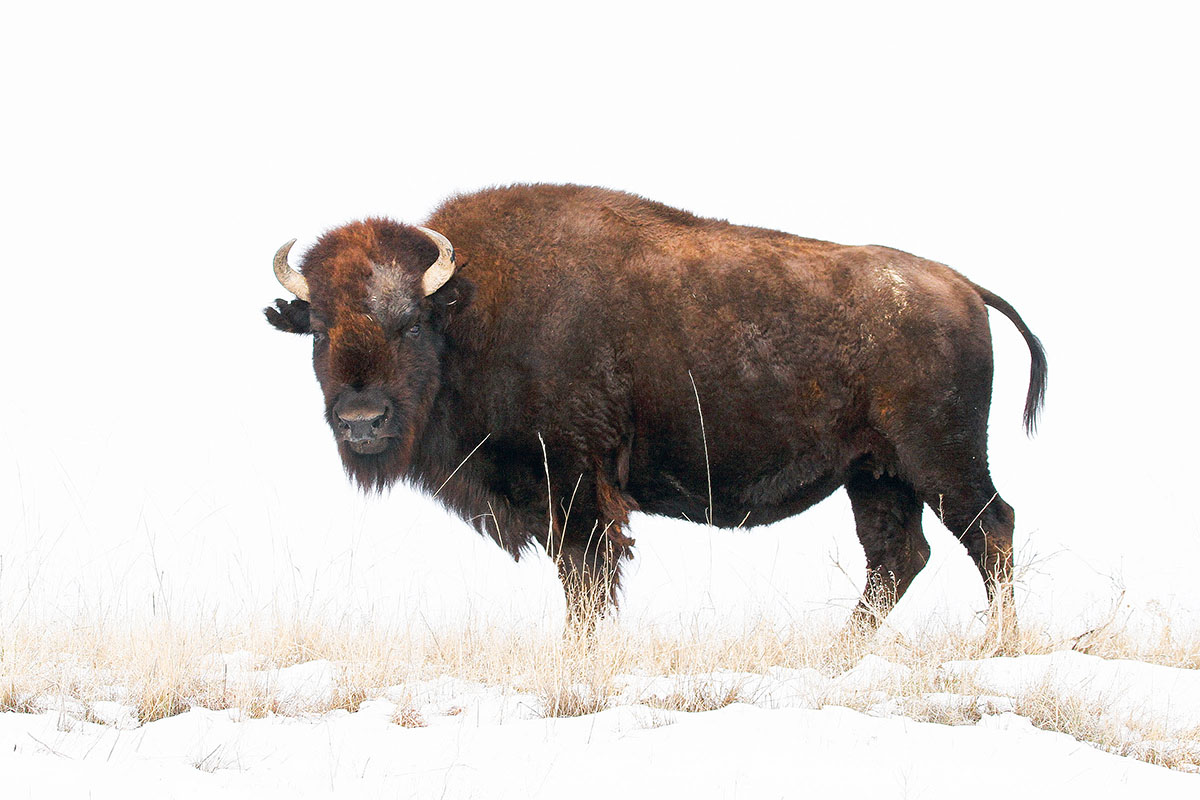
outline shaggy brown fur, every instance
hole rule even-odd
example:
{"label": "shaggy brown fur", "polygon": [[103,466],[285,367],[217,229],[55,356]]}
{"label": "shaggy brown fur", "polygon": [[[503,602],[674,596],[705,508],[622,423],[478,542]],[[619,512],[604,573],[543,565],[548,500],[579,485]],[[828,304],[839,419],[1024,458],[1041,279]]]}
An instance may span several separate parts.
{"label": "shaggy brown fur", "polygon": [[[857,616],[872,623],[903,593],[929,556],[921,525],[921,505],[932,503],[975,561],[991,594],[1011,595],[1013,511],[996,493],[987,468],[986,429],[991,394],[992,354],[986,304],[1003,312],[1022,332],[1033,356],[1024,422],[1031,432],[1045,391],[1046,363],[1042,347],[1010,305],[948,267],[885,247],[851,247],[699,217],[631,195],[589,187],[536,185],[495,189],[453,198],[424,223],[451,239],[459,256],[458,273],[430,298],[420,296],[420,275],[438,257],[436,246],[414,227],[373,218],[329,231],[302,260],[312,303],[278,301],[266,316],[281,330],[315,334],[314,364],[344,464],[363,487],[384,488],[402,477],[424,487],[516,556],[536,541],[555,557],[575,606],[585,594],[615,602],[621,563],[633,542],[625,533],[631,510],[734,526],[764,524],[797,514],[846,485],[868,562],[874,604],[861,603]],[[333,408],[348,397],[372,397],[388,409],[376,453],[355,452],[339,430]]]}

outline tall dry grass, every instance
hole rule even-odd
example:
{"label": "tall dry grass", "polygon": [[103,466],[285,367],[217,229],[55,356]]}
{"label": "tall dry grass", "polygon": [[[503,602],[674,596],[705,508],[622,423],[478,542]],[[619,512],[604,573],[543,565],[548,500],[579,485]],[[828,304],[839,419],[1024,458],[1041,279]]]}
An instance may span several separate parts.
{"label": "tall dry grass", "polygon": [[[995,644],[974,634],[944,633],[906,637],[885,633],[874,637],[832,628],[782,630],[764,625],[722,635],[666,635],[605,622],[587,637],[470,629],[440,634],[292,619],[231,630],[203,624],[156,623],[137,628],[80,625],[58,630],[12,628],[0,634],[0,711],[29,712],[64,708],[82,720],[105,721],[91,711],[100,701],[117,701],[129,707],[136,722],[148,723],[197,707],[239,710],[246,718],[356,710],[367,698],[404,696],[406,686],[445,675],[534,696],[545,716],[573,716],[598,712],[628,698],[628,676],[679,676],[670,692],[631,699],[656,709],[655,724],[669,724],[670,713],[711,710],[736,702],[758,703],[755,680],[729,680],[730,675],[760,676],[774,668],[811,669],[830,679],[843,674],[871,653],[905,669],[852,689],[827,688],[813,705],[843,705],[878,714],[882,698],[893,711],[919,720],[947,724],[974,724],[988,711],[981,688],[937,668],[945,661],[993,656]],[[1200,731],[1169,731],[1153,720],[1116,717],[1110,710],[1048,685],[1012,697],[1012,709],[1042,728],[1062,732],[1112,752],[1179,769],[1196,769],[1200,762]],[[1027,625],[1008,653],[1035,654],[1071,649],[1108,658],[1125,658],[1184,668],[1200,668],[1200,634],[1166,627],[1151,637],[1108,624],[1080,636],[1055,641],[1043,630]],[[228,668],[229,654],[238,654],[247,669],[271,670],[320,659],[331,661],[336,675],[334,690],[319,696],[292,695],[260,673]],[[415,703],[399,703],[394,721],[408,728],[426,724]]]}

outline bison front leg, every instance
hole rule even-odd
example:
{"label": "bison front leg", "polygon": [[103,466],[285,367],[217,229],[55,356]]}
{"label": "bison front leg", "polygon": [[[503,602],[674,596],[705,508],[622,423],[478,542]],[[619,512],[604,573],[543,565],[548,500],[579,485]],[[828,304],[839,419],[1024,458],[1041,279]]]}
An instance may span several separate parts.
{"label": "bison front leg", "polygon": [[631,557],[634,541],[624,533],[630,512],[637,507],[631,499],[618,490],[601,475],[597,475],[587,494],[594,496],[594,502],[583,501],[573,512],[574,519],[565,519],[568,530],[559,530],[558,542],[550,545],[547,550],[556,562],[566,598],[569,631],[589,636],[594,629],[596,621],[617,607],[623,561]]}
{"label": "bison front leg", "polygon": [[565,545],[561,552],[556,553],[556,561],[566,600],[568,633],[588,636],[593,632],[597,621],[617,607],[621,576],[621,561],[625,554],[603,541],[599,541],[592,546],[572,542]]}

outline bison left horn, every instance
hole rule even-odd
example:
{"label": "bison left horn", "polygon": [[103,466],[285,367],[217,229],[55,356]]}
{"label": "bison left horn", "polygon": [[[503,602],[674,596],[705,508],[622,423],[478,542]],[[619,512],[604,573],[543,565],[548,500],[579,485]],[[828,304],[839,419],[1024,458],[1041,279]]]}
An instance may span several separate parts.
{"label": "bison left horn", "polygon": [[307,282],[304,276],[290,267],[288,260],[288,253],[297,240],[293,239],[280,247],[274,256],[273,267],[276,276],[282,286],[302,301],[309,301],[309,290]]}
{"label": "bison left horn", "polygon": [[456,269],[454,249],[450,241],[445,237],[436,231],[418,226],[417,229],[426,234],[437,246],[439,250],[439,256],[435,263],[424,272],[422,279],[422,291],[425,296],[431,295],[443,286],[453,275]]}

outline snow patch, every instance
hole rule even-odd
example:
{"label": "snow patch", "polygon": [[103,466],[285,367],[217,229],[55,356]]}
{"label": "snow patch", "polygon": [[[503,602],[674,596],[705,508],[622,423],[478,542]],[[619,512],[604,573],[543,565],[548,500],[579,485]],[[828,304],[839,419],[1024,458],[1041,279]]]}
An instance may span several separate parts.
{"label": "snow patch", "polygon": [[1104,706],[1111,713],[1138,720],[1152,720],[1173,728],[1200,728],[1200,671],[1169,667],[1128,660],[1110,660],[1075,652],[1065,651],[1050,654],[988,659],[979,661],[950,661],[940,666],[945,673],[969,678],[989,692],[1014,697],[1045,689],[1072,695]]}

